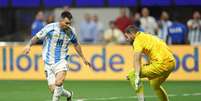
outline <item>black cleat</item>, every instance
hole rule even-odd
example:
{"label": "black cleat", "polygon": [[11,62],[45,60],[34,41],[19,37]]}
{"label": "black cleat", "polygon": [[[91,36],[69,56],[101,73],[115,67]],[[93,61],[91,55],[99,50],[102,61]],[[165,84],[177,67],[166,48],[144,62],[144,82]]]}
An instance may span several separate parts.
{"label": "black cleat", "polygon": [[70,91],[71,95],[72,96],[67,97],[67,101],[72,101],[73,93],[74,92]]}

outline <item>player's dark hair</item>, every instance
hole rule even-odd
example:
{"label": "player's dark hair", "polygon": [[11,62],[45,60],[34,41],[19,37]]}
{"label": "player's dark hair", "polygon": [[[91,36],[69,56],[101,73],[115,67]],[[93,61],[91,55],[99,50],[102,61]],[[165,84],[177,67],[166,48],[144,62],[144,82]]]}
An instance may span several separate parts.
{"label": "player's dark hair", "polygon": [[125,33],[132,34],[133,33],[135,33],[140,30],[139,29],[137,26],[133,25],[129,25],[125,30]]}
{"label": "player's dark hair", "polygon": [[63,19],[67,17],[69,20],[73,20],[71,19],[73,18],[71,13],[68,11],[63,11],[61,14],[61,18],[63,18]]}

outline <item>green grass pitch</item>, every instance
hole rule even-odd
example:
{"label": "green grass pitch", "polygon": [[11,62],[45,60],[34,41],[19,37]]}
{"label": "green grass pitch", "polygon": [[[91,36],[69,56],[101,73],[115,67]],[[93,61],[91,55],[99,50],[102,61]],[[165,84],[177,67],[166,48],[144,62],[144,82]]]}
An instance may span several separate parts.
{"label": "green grass pitch", "polygon": [[[74,99],[76,99],[72,101],[137,101],[135,94],[129,84],[128,81],[65,81],[65,88],[74,91]],[[13,81],[1,80],[0,83],[0,101],[51,101],[51,95],[48,90],[47,83],[46,81]],[[170,101],[201,101],[201,81],[168,81],[163,84],[163,86],[167,91],[170,97]],[[146,101],[158,101],[154,94],[153,90],[149,86],[148,82],[145,82],[145,91]],[[61,101],[65,101],[64,97],[63,99],[62,97]]]}

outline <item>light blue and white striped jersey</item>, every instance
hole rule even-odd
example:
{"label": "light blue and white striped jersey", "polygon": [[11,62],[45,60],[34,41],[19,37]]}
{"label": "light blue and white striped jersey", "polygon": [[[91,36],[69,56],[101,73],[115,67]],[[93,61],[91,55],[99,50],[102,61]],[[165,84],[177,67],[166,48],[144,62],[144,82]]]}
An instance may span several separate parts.
{"label": "light blue and white striped jersey", "polygon": [[52,23],[47,25],[36,34],[36,35],[39,39],[43,40],[43,49],[42,56],[44,61],[48,64],[52,64],[56,63],[62,59],[67,59],[68,57],[68,53],[67,55],[68,49],[68,45],[69,47],[70,42],[74,44],[77,44],[77,38],[75,34],[75,29],[72,27],[71,27],[67,30],[65,30],[61,29],[59,24],[58,22],[56,23]]}

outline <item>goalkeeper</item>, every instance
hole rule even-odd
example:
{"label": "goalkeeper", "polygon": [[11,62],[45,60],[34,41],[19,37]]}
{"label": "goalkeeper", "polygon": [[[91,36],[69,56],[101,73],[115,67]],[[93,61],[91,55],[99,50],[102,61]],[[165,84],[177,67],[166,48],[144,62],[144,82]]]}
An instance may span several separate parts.
{"label": "goalkeeper", "polygon": [[[132,86],[137,94],[138,98],[139,101],[143,101],[145,100],[144,97],[143,84],[141,80],[141,78],[148,78],[150,82],[150,84],[153,88],[160,101],[168,101],[168,97],[166,92],[164,88],[160,85],[167,79],[169,75],[173,70],[175,66],[175,60],[173,55],[166,43],[161,40],[155,36],[151,35],[151,34],[139,31],[139,29],[135,26],[129,26],[125,31],[124,35],[126,39],[132,42],[133,43],[134,55],[134,70],[132,71],[128,74],[128,78]],[[142,54],[145,54],[148,58],[148,64],[146,65],[141,65],[141,60]]]}

